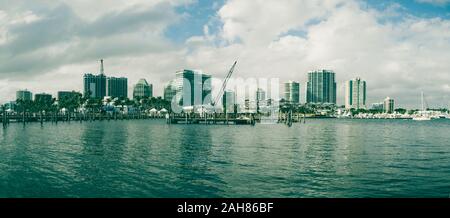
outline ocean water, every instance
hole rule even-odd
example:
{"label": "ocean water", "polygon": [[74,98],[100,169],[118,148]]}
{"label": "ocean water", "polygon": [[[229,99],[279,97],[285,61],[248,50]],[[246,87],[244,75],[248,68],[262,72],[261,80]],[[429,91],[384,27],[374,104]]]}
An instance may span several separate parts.
{"label": "ocean water", "polygon": [[0,129],[0,197],[192,197],[286,197],[290,198],[309,197],[368,198],[379,197],[437,197],[448,198],[450,194],[450,120],[436,120],[428,122],[417,122],[409,120],[360,120],[319,119],[307,120],[306,124],[294,124],[291,128],[284,125],[229,126],[195,125],[168,125],[162,120],[103,121],[99,122],[45,124],[33,123],[24,126],[13,123],[6,129]]}

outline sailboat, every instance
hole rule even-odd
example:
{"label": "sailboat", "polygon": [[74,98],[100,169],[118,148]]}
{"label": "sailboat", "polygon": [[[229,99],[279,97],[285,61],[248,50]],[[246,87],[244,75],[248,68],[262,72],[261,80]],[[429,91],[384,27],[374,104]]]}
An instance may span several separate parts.
{"label": "sailboat", "polygon": [[425,111],[424,98],[424,93],[422,92],[421,96],[421,100],[422,110],[420,111],[419,112],[418,116],[413,117],[413,120],[416,121],[430,121],[431,119],[431,117],[429,113],[427,113],[426,109]]}

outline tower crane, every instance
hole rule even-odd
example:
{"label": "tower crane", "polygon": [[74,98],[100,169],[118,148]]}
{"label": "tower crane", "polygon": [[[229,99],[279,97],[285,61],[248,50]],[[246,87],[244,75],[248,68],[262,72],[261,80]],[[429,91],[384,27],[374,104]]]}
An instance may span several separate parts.
{"label": "tower crane", "polygon": [[227,76],[226,76],[221,88],[216,98],[211,103],[212,106],[214,107],[220,100],[225,90],[229,80],[232,75],[237,64],[237,61],[235,61],[228,73]]}

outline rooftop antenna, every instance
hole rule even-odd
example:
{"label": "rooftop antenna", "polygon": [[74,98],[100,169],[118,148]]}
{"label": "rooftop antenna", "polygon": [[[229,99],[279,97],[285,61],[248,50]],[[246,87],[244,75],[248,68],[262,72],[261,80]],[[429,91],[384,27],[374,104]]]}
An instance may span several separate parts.
{"label": "rooftop antenna", "polygon": [[100,69],[100,74],[103,75],[104,75],[104,70],[103,59],[101,59],[100,62],[101,62]]}

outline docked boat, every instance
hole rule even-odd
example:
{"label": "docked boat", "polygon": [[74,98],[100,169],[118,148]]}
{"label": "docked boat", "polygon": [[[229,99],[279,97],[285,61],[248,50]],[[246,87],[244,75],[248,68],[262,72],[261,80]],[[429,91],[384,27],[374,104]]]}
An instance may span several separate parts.
{"label": "docked boat", "polygon": [[418,117],[414,117],[413,120],[416,121],[430,121],[431,119],[431,117],[427,116],[416,116]]}

